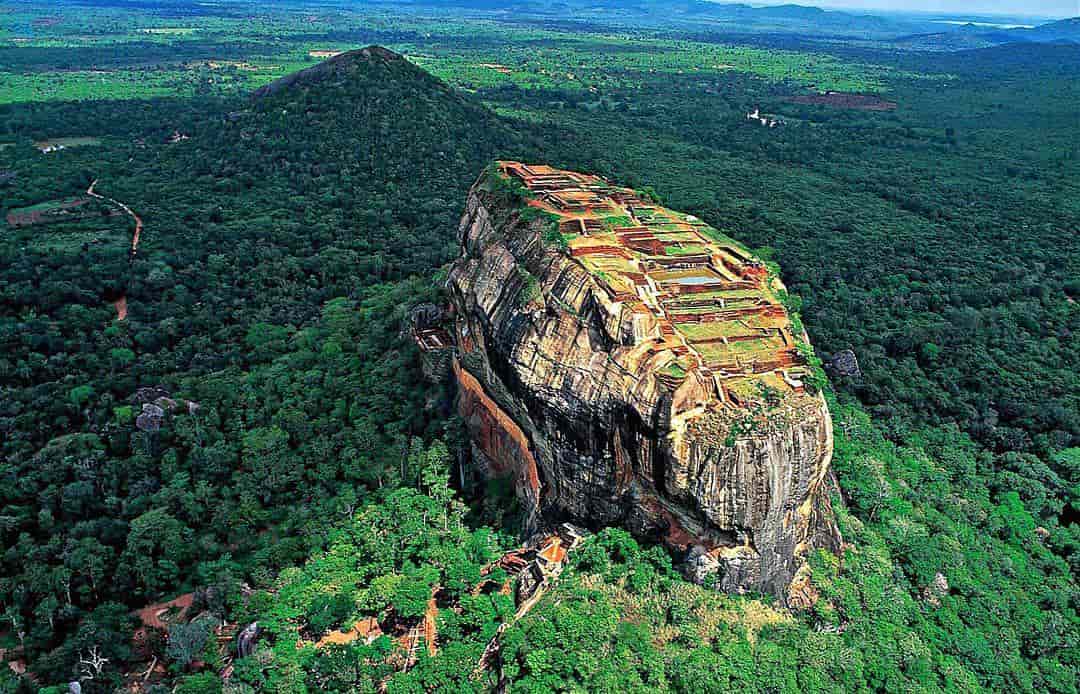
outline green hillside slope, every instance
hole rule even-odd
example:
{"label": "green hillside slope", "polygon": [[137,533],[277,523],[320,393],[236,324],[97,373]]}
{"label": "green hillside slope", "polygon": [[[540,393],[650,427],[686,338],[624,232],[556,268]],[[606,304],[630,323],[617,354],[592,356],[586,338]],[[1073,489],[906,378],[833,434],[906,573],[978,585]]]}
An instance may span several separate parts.
{"label": "green hillside slope", "polygon": [[[68,680],[90,641],[99,641],[116,678],[133,653],[126,610],[228,576],[270,575],[322,544],[323,531],[370,489],[395,485],[402,475],[401,452],[412,435],[429,438],[443,429],[424,409],[437,396],[423,383],[414,347],[398,336],[408,308],[435,295],[429,279],[405,281],[412,273],[429,273],[455,251],[454,234],[468,184],[492,157],[516,154],[517,136],[489,112],[452,92],[442,83],[389,52],[362,51],[339,58],[334,76],[313,75],[214,111],[176,116],[186,140],[132,145],[117,138],[45,157],[28,149],[2,150],[3,166],[18,173],[7,190],[14,202],[48,190],[60,197],[86,189],[91,176],[99,177],[98,190],[130,206],[146,223],[127,289],[127,318],[120,322],[100,292],[63,291],[17,251],[24,234],[0,235],[0,273],[4,289],[0,418],[4,422],[0,527],[5,549],[0,594],[14,646],[43,682]],[[334,336],[313,353],[312,320]],[[160,422],[136,420],[144,409],[161,406]]]}

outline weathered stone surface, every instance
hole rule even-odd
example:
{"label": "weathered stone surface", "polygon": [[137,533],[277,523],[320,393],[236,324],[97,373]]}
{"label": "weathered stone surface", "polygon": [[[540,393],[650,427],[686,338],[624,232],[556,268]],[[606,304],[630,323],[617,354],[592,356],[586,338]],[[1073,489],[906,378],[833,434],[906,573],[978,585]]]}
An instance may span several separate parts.
{"label": "weathered stone surface", "polygon": [[417,331],[440,327],[445,318],[445,313],[443,309],[431,303],[421,303],[412,308],[409,312],[409,321],[412,328]]}
{"label": "weathered stone surface", "polygon": [[934,607],[941,607],[941,599],[949,593],[950,587],[946,577],[942,572],[937,572],[930,584],[922,589],[922,598],[929,604]]}
{"label": "weathered stone surface", "polygon": [[159,386],[146,386],[137,389],[131,399],[134,404],[142,404],[151,403],[161,398],[168,398],[172,396],[169,390]]}
{"label": "weathered stone surface", "polygon": [[142,405],[140,414],[136,417],[136,427],[144,431],[157,431],[163,423],[166,415],[185,412],[190,415],[195,414],[199,407],[198,403],[184,399],[172,397],[170,391],[160,386],[139,387],[130,399],[135,405]]}
{"label": "weathered stone surface", "polygon": [[839,351],[826,362],[825,366],[829,373],[834,376],[858,378],[862,375],[855,353],[849,349]]}
{"label": "weathered stone surface", "polygon": [[477,460],[485,473],[514,475],[520,500],[530,512],[530,532],[556,520],[568,519],[589,526],[621,525],[644,537],[660,539],[684,555],[686,572],[698,581],[717,573],[719,587],[730,592],[757,590],[787,598],[790,584],[812,549],[838,550],[840,542],[827,491],[831,476],[832,430],[824,399],[799,388],[767,406],[736,407],[722,400],[715,376],[705,366],[691,367],[681,381],[661,371],[673,358],[652,317],[617,299],[575,257],[544,241],[552,221],[527,213],[493,185],[488,172],[473,186],[459,230],[462,252],[449,277],[458,353],[459,408],[472,434]]}
{"label": "weathered stone surface", "polygon": [[159,405],[147,403],[142,405],[142,410],[136,418],[135,425],[137,429],[147,432],[156,432],[160,429],[165,417],[165,412]]}
{"label": "weathered stone surface", "polygon": [[252,622],[238,633],[236,643],[237,657],[243,658],[252,655],[255,651],[255,645],[261,630],[257,622]]}

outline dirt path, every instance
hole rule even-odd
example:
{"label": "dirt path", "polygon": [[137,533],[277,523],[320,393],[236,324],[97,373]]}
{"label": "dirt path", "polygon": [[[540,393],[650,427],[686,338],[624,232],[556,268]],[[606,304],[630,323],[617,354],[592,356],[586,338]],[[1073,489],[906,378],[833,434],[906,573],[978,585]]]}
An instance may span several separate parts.
{"label": "dirt path", "polygon": [[[133,262],[137,252],[143,226],[143,221],[129,206],[112,198],[96,193],[94,189],[97,184],[98,180],[94,179],[86,191],[87,195],[106,202],[118,207],[133,219],[135,223],[135,228],[132,238],[129,254],[129,263]],[[121,321],[125,320],[127,316],[127,306],[126,295],[112,302],[117,312],[117,319]]]}
{"label": "dirt path", "polygon": [[429,599],[423,622],[424,630],[424,637],[429,656],[435,657],[438,651],[437,646],[437,623],[438,609],[435,597]]}

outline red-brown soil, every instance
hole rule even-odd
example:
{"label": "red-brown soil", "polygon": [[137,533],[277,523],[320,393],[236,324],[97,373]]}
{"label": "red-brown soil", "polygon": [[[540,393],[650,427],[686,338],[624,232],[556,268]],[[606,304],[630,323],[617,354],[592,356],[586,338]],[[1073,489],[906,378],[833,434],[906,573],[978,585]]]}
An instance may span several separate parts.
{"label": "red-brown soil", "polygon": [[371,616],[360,620],[348,631],[335,630],[323,637],[315,645],[320,648],[329,645],[336,645],[347,644],[357,640],[366,643],[369,638],[379,636],[383,633],[376,619]]}
{"label": "red-brown soil", "polygon": [[78,219],[85,216],[85,211],[80,209],[92,201],[88,197],[79,197],[65,200],[50,207],[41,207],[37,209],[27,208],[23,210],[15,210],[8,213],[6,217],[7,223],[12,227],[19,227]]}
{"label": "red-brown soil", "polygon": [[897,103],[883,99],[877,95],[869,94],[834,92],[828,92],[821,94],[810,94],[791,97],[787,100],[792,103],[808,105],[819,105],[856,110],[871,111],[891,111],[897,108]]}
{"label": "red-brown soil", "polygon": [[424,638],[428,653],[431,658],[437,656],[437,625],[438,609],[436,600],[433,596],[428,603],[423,622],[424,630]]}
{"label": "red-brown soil", "polygon": [[169,601],[152,604],[140,609],[135,612],[135,616],[148,628],[164,629],[171,623],[181,619],[193,602],[194,593],[187,593]]}

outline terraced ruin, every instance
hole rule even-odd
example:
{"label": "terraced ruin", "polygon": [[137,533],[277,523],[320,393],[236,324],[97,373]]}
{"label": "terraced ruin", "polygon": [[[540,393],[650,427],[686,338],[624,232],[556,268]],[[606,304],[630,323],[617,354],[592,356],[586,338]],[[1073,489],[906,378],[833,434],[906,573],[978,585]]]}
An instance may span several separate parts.
{"label": "terraced ruin", "polygon": [[635,324],[635,341],[651,339],[656,352],[669,350],[673,356],[659,372],[675,385],[693,369],[714,381],[720,402],[738,407],[767,393],[803,392],[806,371],[786,312],[779,298],[783,288],[762,262],[739,244],[693,216],[666,209],[629,188],[617,187],[596,176],[507,161],[497,163],[501,173],[527,190],[528,205],[555,216],[570,255],[599,282],[614,302],[620,302],[644,318]]}

